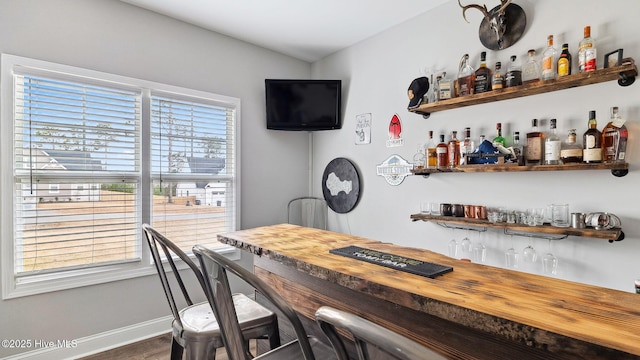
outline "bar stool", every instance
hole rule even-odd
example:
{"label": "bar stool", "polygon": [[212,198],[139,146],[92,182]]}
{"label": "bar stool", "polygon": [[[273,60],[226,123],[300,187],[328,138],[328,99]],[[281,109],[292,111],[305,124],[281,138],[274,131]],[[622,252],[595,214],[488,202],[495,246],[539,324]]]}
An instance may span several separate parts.
{"label": "bar stool", "polygon": [[197,245],[192,249],[198,259],[205,277],[208,298],[222,330],[222,337],[229,360],[248,360],[252,359],[251,355],[243,345],[243,337],[236,312],[231,304],[231,293],[228,281],[227,271],[239,277],[261,294],[285,316],[293,326],[297,339],[253,358],[255,360],[331,360],[336,359],[335,354],[328,345],[324,344],[314,337],[308,336],[299,317],[290,305],[277,293],[262,280],[244,268],[220,254]]}
{"label": "bar stool", "polygon": [[[147,224],[143,224],[142,227],[148,242],[157,272],[159,276],[174,319],[172,324],[171,360],[181,360],[184,351],[187,359],[197,360],[204,359],[215,359],[216,349],[224,346],[221,335],[221,329],[208,302],[193,303],[174,261],[175,256],[188,265],[206,295],[205,280],[199,268],[180,248],[160,233]],[[257,303],[243,294],[233,294],[232,302],[238,315],[244,338],[243,345],[248,350],[248,339],[259,339],[268,338],[272,349],[280,346],[279,330],[276,314]],[[187,305],[182,310],[177,307],[173,292],[164,267],[168,263]],[[160,248],[165,258],[161,257]]]}
{"label": "bar stool", "polygon": [[[335,309],[327,306],[322,306],[316,312],[316,321],[330,341],[339,360],[349,360],[345,345],[335,328],[340,328],[347,331],[353,337],[359,360],[379,359],[420,360],[438,360],[446,358],[431,350],[401,335],[379,325],[353,314]],[[374,357],[374,354],[375,354],[382,357]]]}

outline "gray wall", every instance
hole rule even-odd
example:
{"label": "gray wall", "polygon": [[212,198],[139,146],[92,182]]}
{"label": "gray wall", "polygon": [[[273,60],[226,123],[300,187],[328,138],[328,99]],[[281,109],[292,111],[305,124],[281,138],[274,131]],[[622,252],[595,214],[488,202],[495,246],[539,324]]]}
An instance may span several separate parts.
{"label": "gray wall", "polygon": [[[242,210],[241,228],[286,222],[286,204],[289,199],[308,194],[308,137],[306,133],[290,133],[267,131],[264,124],[264,79],[270,77],[309,77],[310,64],[113,0],[0,0],[0,52],[6,53],[231,96],[241,98]],[[75,339],[135,324],[169,315],[169,310],[156,275],[53,293],[0,301],[0,339]],[[0,348],[0,358],[19,351]]]}
{"label": "gray wall", "polygon": [[[621,217],[626,240],[611,244],[604,240],[576,237],[553,242],[552,248],[559,261],[558,278],[632,292],[634,279],[640,278],[640,221],[638,184],[640,179],[640,84],[624,88],[612,82],[511,100],[435,113],[429,119],[407,112],[406,90],[413,79],[423,75],[423,69],[429,67],[444,68],[450,74],[456,74],[460,57],[468,51],[474,67],[478,67],[480,52],[484,50],[478,39],[479,10],[466,11],[469,24],[464,21],[457,1],[450,1],[431,11],[313,64],[313,76],[342,78],[348,85],[346,90],[345,125],[340,131],[314,134],[314,193],[321,194],[320,183],[324,167],[333,157],[344,156],[355,162],[361,171],[364,191],[360,203],[350,214],[330,216],[330,224],[333,229],[383,241],[423,248],[446,254],[448,241],[454,238],[460,241],[468,234],[472,241],[479,241],[478,233],[442,228],[432,223],[409,221],[410,214],[419,212],[419,202],[426,201],[472,204],[519,209],[542,207],[553,202],[567,202],[573,212],[609,211]],[[631,171],[627,177],[615,178],[607,171],[435,174],[426,179],[418,176],[408,177],[400,186],[392,187],[376,174],[376,166],[394,153],[412,162],[417,143],[425,142],[429,130],[450,135],[452,130],[462,131],[468,125],[476,142],[480,134],[494,137],[496,122],[502,122],[505,137],[517,130],[522,134],[530,131],[531,118],[545,119],[544,130],[548,131],[548,119],[557,118],[559,135],[564,139],[569,129],[576,128],[580,136],[586,130],[589,110],[597,110],[599,130],[607,124],[610,106],[619,106],[626,119],[630,135],[627,153]],[[510,55],[525,56],[528,49],[535,48],[540,55],[546,44],[547,35],[554,34],[557,49],[565,42],[569,43],[576,64],[576,52],[585,25],[590,25],[597,44],[599,68],[605,53],[623,47],[625,55],[640,60],[639,23],[640,3],[632,0],[602,1],[517,0],[525,8],[528,22],[524,36],[513,47],[497,52],[488,52],[488,62],[492,68],[496,61],[507,62]],[[510,238],[499,231],[491,230],[481,235],[489,248],[489,265],[504,267],[504,250],[513,244],[520,252],[529,243],[542,255],[548,251],[548,240],[517,237]],[[373,118],[372,143],[368,145],[354,145],[355,116],[364,113],[371,113]],[[405,147],[386,148],[389,120],[397,113],[402,121]],[[542,268],[538,259],[536,272]]]}

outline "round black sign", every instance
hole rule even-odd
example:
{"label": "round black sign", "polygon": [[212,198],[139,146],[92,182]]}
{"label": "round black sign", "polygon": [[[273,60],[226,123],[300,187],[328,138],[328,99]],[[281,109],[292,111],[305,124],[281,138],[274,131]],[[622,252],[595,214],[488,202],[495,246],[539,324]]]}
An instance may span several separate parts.
{"label": "round black sign", "polygon": [[360,181],[358,172],[353,163],[345,158],[335,158],[327,165],[323,173],[322,184],[323,195],[330,208],[337,213],[349,213],[357,204],[360,197]]}

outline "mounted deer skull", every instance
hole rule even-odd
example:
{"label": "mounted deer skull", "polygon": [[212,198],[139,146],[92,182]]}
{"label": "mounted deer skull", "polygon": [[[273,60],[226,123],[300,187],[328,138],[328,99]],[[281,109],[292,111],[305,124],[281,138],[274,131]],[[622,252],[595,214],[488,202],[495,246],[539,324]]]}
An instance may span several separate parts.
{"label": "mounted deer skull", "polygon": [[498,50],[505,49],[516,43],[523,34],[526,24],[526,16],[523,9],[519,6],[515,4],[511,4],[511,0],[501,0],[501,5],[497,6],[490,10],[484,5],[472,4],[464,6],[458,1],[459,5],[463,10],[463,18],[468,22],[465,14],[466,10],[473,8],[477,9],[483,13],[484,17],[479,29],[479,36],[482,43],[485,47],[491,50]]}

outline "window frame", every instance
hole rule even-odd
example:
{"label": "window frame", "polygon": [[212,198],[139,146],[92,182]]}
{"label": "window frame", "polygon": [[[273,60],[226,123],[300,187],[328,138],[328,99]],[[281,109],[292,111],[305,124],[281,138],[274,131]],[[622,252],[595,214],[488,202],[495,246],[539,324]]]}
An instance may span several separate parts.
{"label": "window frame", "polygon": [[[100,84],[111,83],[117,86],[133,87],[142,90],[141,137],[141,187],[139,215],[143,223],[151,223],[152,215],[152,188],[153,178],[151,168],[151,119],[150,100],[152,93],[160,93],[167,96],[227,104],[235,109],[233,129],[234,133],[233,156],[235,165],[232,177],[234,203],[232,225],[232,230],[237,230],[241,221],[240,140],[240,99],[232,97],[123,76],[7,54],[1,54],[0,83],[0,168],[12,171],[0,171],[0,274],[2,281],[2,299],[7,299],[116,281],[151,275],[156,273],[147,243],[142,232],[138,233],[141,251],[141,260],[107,265],[89,266],[85,268],[56,271],[17,277],[14,271],[14,220],[13,215],[15,206],[13,202],[14,182],[14,172],[12,158],[14,154],[13,142],[14,128],[14,86],[13,73],[16,68],[28,69],[31,74],[54,72],[67,79],[82,79],[83,83],[91,84],[95,82]],[[240,258],[239,250],[229,245],[216,250],[236,260]]]}

